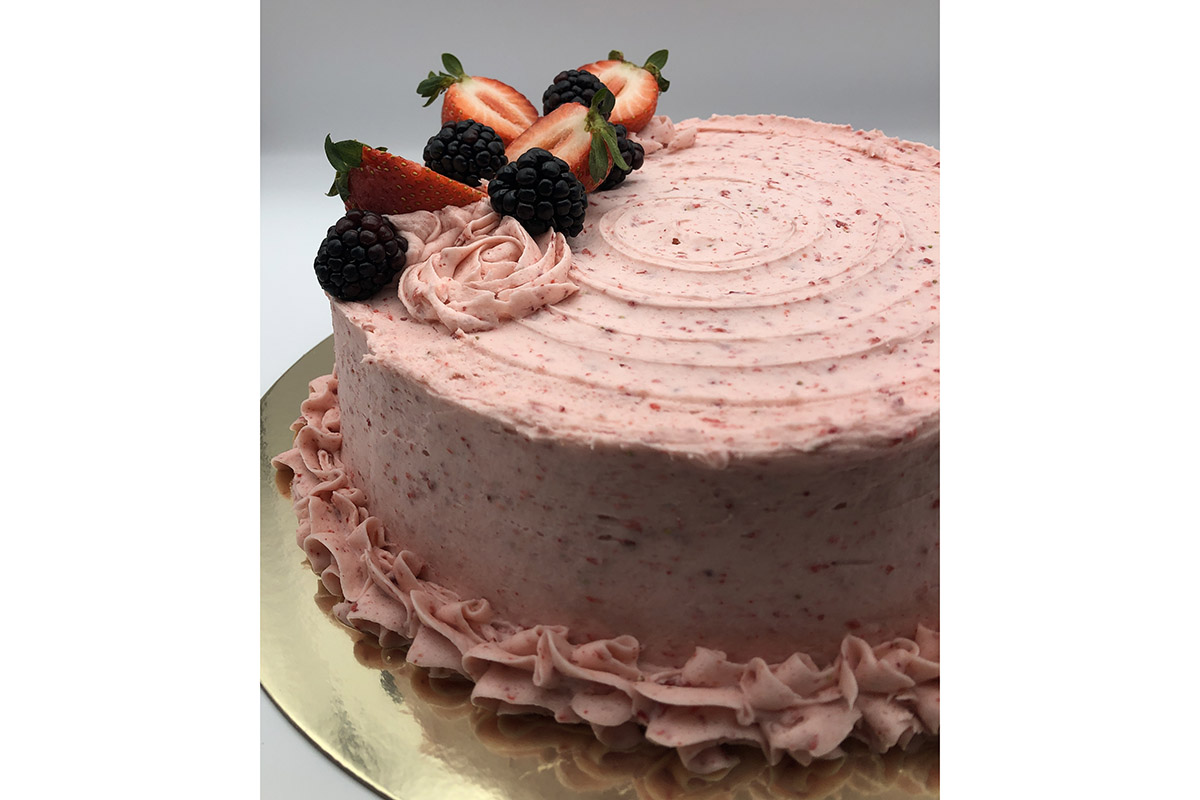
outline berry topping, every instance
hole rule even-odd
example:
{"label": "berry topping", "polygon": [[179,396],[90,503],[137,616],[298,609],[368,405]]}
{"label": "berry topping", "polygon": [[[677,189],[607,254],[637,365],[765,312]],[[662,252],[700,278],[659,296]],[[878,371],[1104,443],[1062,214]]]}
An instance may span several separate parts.
{"label": "berry topping", "polygon": [[437,97],[444,92],[441,121],[445,123],[466,120],[474,120],[492,128],[506,145],[518,136],[538,118],[537,109],[526,97],[512,87],[495,79],[467,75],[458,59],[448,53],[441,55],[446,72],[431,73],[418,84],[416,92],[427,99],[426,106],[432,104]]}
{"label": "berry topping", "polygon": [[567,236],[577,236],[582,230],[587,208],[587,199],[583,184],[571,171],[566,162],[542,148],[532,148],[499,170],[487,187],[493,208],[498,214],[515,217],[530,234],[538,235],[552,228]]}
{"label": "berry topping", "polygon": [[630,132],[639,132],[655,114],[659,94],[668,90],[669,82],[660,73],[668,58],[668,50],[660,50],[651,55],[642,67],[625,60],[621,51],[610,51],[609,59],[582,66],[580,70],[595,74],[617,98],[610,119],[613,124],[625,124]]}
{"label": "berry topping", "polygon": [[614,164],[623,169],[630,169],[621,155],[614,128],[606,118],[614,103],[613,95],[604,87],[594,94],[590,108],[571,102],[564,104],[537,121],[507,148],[510,160],[518,157],[531,148],[542,148],[565,161],[571,171],[583,184],[587,191],[593,191],[605,178]]}
{"label": "berry topping", "polygon": [[633,171],[641,168],[644,162],[644,149],[642,145],[627,138],[627,131],[626,126],[617,123],[614,127],[621,156],[628,165],[629,169],[623,169],[615,164],[604,182],[597,187],[596,191],[612,189],[624,182],[625,178]]}
{"label": "berry topping", "polygon": [[507,163],[504,144],[492,128],[472,120],[445,123],[439,133],[429,139],[423,151],[425,165],[439,173],[470,186],[479,186],[481,179],[490,180],[498,169]]}
{"label": "berry topping", "polygon": [[359,210],[351,210],[328,229],[326,237],[321,244],[313,266],[320,286],[339,300],[359,301],[367,299],[392,280],[405,265],[408,244],[406,239],[398,233],[392,223],[381,214]]}
{"label": "berry topping", "polygon": [[546,89],[542,97],[543,107],[543,114],[548,114],[566,102],[574,102],[589,107],[596,92],[605,87],[599,78],[589,72],[578,70],[565,70],[557,75],[550,86]]}
{"label": "berry topping", "polygon": [[334,143],[328,135],[325,141],[325,153],[337,172],[328,196],[340,196],[347,209],[361,209],[383,214],[398,214],[421,210],[434,211],[450,205],[463,206],[482,200],[486,196],[483,192],[440,174],[420,164],[386,152],[385,148],[373,148],[351,139]]}

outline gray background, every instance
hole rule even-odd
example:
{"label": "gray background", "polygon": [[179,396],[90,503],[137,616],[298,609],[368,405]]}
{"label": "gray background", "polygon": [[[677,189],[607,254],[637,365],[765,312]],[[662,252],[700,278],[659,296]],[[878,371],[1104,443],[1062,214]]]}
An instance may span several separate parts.
{"label": "gray background", "polygon": [[[439,127],[440,100],[426,109],[414,86],[431,70],[441,70],[441,52],[458,55],[468,73],[497,78],[520,90],[540,109],[541,93],[558,71],[603,58],[614,48],[639,63],[658,48],[671,50],[665,73],[672,86],[660,99],[658,111],[676,119],[720,113],[774,113],[882,130],[893,136],[939,145],[939,6],[932,0],[825,0],[821,2],[703,1],[686,3],[615,0],[602,4],[460,0],[453,3],[263,1],[261,5],[261,249],[261,388],[264,392],[296,359],[330,333],[328,305],[311,272],[312,259],[325,230],[340,214],[340,201],[323,196],[334,176],[320,147],[324,137],[354,138],[419,161],[422,145]],[[321,756],[264,697],[262,701],[262,796],[268,798],[375,797]]]}

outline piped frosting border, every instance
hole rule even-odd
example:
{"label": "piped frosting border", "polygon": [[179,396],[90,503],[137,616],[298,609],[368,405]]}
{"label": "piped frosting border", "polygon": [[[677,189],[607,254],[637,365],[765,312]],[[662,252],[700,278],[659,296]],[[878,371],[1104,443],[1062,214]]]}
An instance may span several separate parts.
{"label": "piped frosting border", "polygon": [[409,643],[407,661],[422,667],[461,674],[475,682],[472,700],[502,713],[546,712],[562,723],[588,723],[601,741],[618,748],[640,738],[676,749],[688,770],[712,773],[737,761],[720,746],[726,743],[757,745],[771,764],[786,755],[801,763],[842,755],[840,744],[852,737],[880,752],[907,745],[915,736],[938,734],[940,720],[939,635],[919,626],[911,639],[901,638],[874,646],[857,637],[847,635],[834,662],[820,666],[802,652],[774,665],[759,659],[734,664],[718,651],[699,648],[681,668],[667,668],[641,662],[638,642],[632,635],[576,644],[567,628],[552,625],[518,626],[498,617],[485,598],[465,598],[421,577],[425,562],[391,538],[367,507],[364,493],[352,485],[340,458],[341,438],[336,376],[324,376],[311,382],[309,398],[302,405],[293,448],[273,459],[276,468],[290,472],[293,506],[299,521],[297,540],[327,590],[345,599],[333,608],[341,622],[378,637],[385,648]]}

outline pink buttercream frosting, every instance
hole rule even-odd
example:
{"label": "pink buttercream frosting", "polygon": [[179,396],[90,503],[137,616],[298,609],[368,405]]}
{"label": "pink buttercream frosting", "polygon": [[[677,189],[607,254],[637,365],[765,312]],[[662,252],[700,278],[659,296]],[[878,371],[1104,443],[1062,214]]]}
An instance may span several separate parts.
{"label": "pink buttercream frosting", "polygon": [[629,134],[632,140],[642,145],[646,155],[651,155],[665,149],[669,152],[674,152],[691,147],[695,144],[697,131],[694,124],[676,126],[668,117],[661,115],[652,117],[640,132]]}
{"label": "pink buttercream frosting", "polygon": [[475,682],[472,699],[504,713],[544,712],[561,722],[589,724],[601,740],[618,747],[643,734],[650,741],[677,749],[685,766],[698,773],[714,772],[737,761],[719,745],[733,743],[756,745],[773,764],[785,754],[802,763],[841,755],[840,744],[848,738],[860,739],[880,752],[939,729],[939,634],[918,624],[911,638],[897,638],[872,646],[854,634],[845,636],[836,657],[821,664],[800,651],[775,664],[756,657],[738,664],[716,650],[698,647],[681,667],[664,667],[643,661],[639,641],[629,634],[581,642],[563,625],[518,626],[498,616],[486,598],[464,597],[423,577],[426,566],[421,557],[401,547],[367,509],[365,493],[353,486],[341,459],[341,420],[335,376],[314,379],[295,425],[295,446],[275,459],[276,466],[292,471],[291,495],[299,521],[297,540],[327,590],[344,598],[333,610],[343,623],[378,636],[383,647],[410,643],[406,659],[418,666],[462,674]]}
{"label": "pink buttercream frosting", "polygon": [[449,330],[471,333],[492,329],[505,320],[519,319],[562,300],[578,290],[568,276],[572,254],[563,234],[552,231],[535,238],[512,217],[502,217],[491,210],[488,199],[465,207],[448,207],[437,212],[421,211],[388,217],[409,241],[408,264],[399,284],[399,296],[411,316],[424,322],[439,323]]}
{"label": "pink buttercream frosting", "polygon": [[939,152],[872,132],[779,117],[717,117],[674,124],[662,116],[640,132],[648,163],[617,189],[592,195],[586,224],[564,266],[552,238],[505,234],[486,204],[396,217],[410,245],[401,289],[362,303],[332,302],[337,376],[314,381],[292,449],[276,461],[291,470],[301,545],[327,588],[347,598],[335,610],[340,619],[393,645],[411,640],[410,662],[471,677],[475,700],[506,712],[540,710],[566,722],[586,722],[608,743],[640,736],[678,749],[689,769],[706,773],[728,763],[722,742],[757,744],[773,762],[786,753],[799,762],[837,755],[843,739],[858,738],[881,750],[938,731]]}

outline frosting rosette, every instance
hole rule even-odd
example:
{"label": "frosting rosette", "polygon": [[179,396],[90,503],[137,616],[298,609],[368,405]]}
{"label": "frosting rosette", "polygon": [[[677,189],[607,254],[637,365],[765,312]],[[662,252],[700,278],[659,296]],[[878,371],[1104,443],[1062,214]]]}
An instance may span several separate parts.
{"label": "frosting rosette", "polygon": [[557,303],[578,290],[569,277],[572,254],[563,235],[553,230],[534,238],[514,217],[503,217],[491,210],[487,200],[462,208],[450,207],[434,212],[423,211],[389,217],[408,239],[411,266],[402,274],[398,295],[412,318],[431,323],[439,323],[452,332],[461,331],[469,333],[493,329],[503,321],[525,317],[546,306]]}

